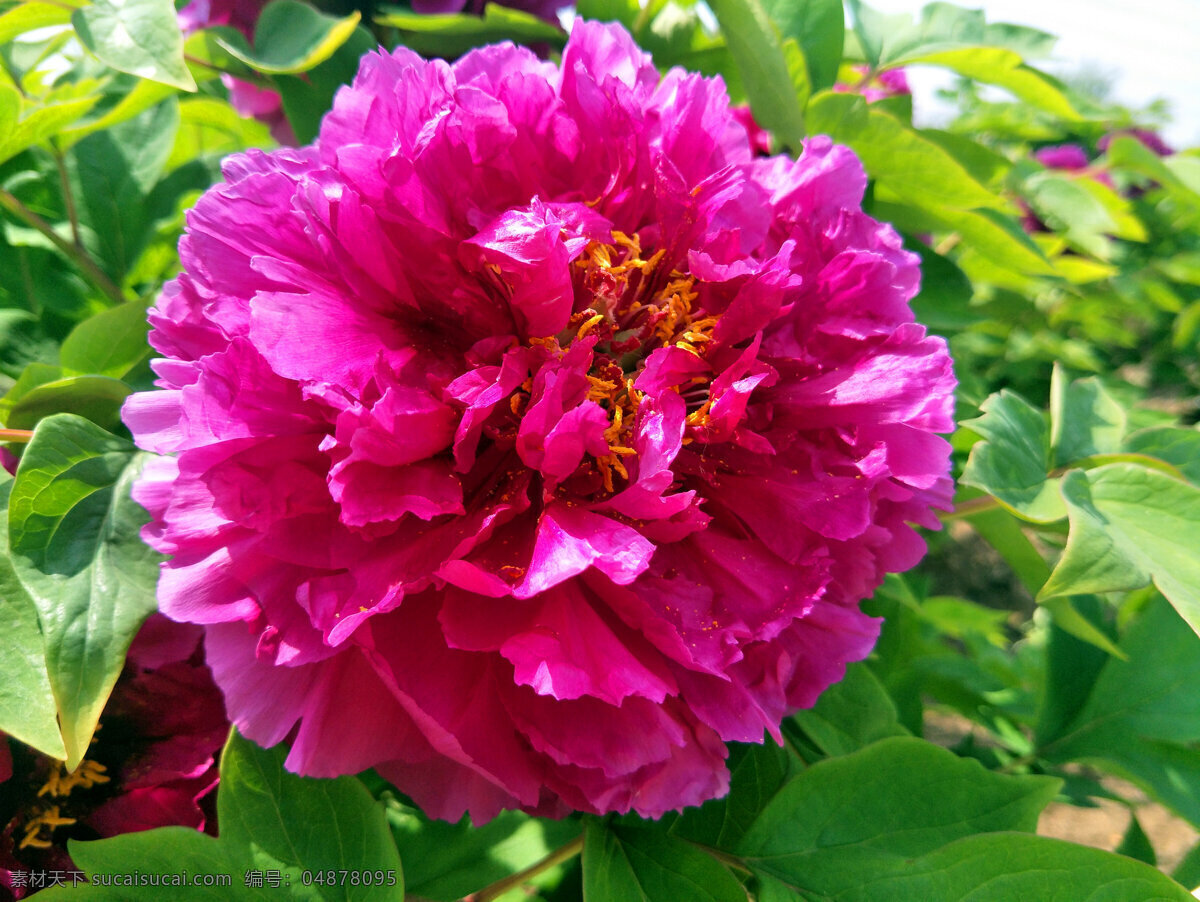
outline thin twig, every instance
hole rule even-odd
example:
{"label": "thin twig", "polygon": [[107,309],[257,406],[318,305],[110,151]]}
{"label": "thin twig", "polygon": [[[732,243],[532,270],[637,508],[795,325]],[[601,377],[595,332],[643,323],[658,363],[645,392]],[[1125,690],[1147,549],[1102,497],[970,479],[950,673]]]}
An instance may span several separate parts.
{"label": "thin twig", "polygon": [[63,155],[56,150],[52,153],[59,171],[63,198],[74,244],[78,247],[82,247],[77,211]]}
{"label": "thin twig", "polygon": [[538,862],[523,870],[493,883],[466,897],[462,902],[490,902],[511,890],[524,884],[531,878],[581,853],[583,848],[584,838],[582,832],[578,837],[557,849]]}
{"label": "thin twig", "polygon": [[126,298],[120,288],[100,268],[82,246],[66,241],[45,220],[29,209],[10,193],[0,189],[0,207],[8,211],[45,236],[63,253],[77,265],[97,288],[116,304],[124,303]]}
{"label": "thin twig", "polygon": [[4,442],[21,443],[27,443],[33,438],[33,431],[27,430],[0,428],[0,441]]}

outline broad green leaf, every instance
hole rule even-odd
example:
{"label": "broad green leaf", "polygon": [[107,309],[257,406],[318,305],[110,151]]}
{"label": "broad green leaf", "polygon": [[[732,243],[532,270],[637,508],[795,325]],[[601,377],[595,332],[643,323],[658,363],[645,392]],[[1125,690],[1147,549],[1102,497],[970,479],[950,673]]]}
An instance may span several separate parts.
{"label": "broad green leaf", "polygon": [[184,62],[183,53],[183,38],[171,0],[94,0],[90,4],[73,12],[71,21],[82,43],[103,62],[115,69],[188,91],[196,91],[196,84]]}
{"label": "broad green leaf", "polygon": [[84,756],[102,708],[123,665],[126,650],[141,623],[156,607],[157,555],[142,542],[138,533],[148,517],[128,494],[142,461],[131,444],[74,415],[60,414],[41,421],[22,457],[9,503],[10,544],[14,569],[37,606],[51,687],[57,704],[68,766],[73,769]]}
{"label": "broad green leaf", "polygon": [[[282,746],[266,751],[233,733],[223,752],[217,801],[219,837],[215,838],[191,829],[170,827],[125,834],[93,842],[70,842],[72,860],[89,875],[188,873],[189,881],[180,898],[218,902],[294,898],[326,902],[398,902],[405,897],[399,857],[390,836],[381,807],[355,777],[320,780],[293,775],[282,766],[288,750]],[[114,900],[111,888],[81,885],[43,890],[44,900]],[[159,902],[163,897],[162,886],[121,886],[121,902]],[[250,885],[249,872],[279,871],[287,889]],[[334,880],[317,884],[303,873],[334,870]],[[206,885],[205,876],[232,877],[228,885]]]}
{"label": "broad green leaf", "polygon": [[1132,434],[1124,442],[1124,451],[1146,455],[1166,462],[1174,466],[1192,483],[1200,485],[1200,432],[1195,428],[1164,426],[1148,428]]}
{"label": "broad green leaf", "polygon": [[401,857],[405,861],[405,887],[412,896],[437,902],[454,902],[485,886],[530,866],[579,835],[581,826],[576,821],[537,819],[515,811],[504,812],[484,825],[474,827],[466,816],[457,825],[430,819],[417,809],[391,801],[385,811]]}
{"label": "broad green leaf", "polygon": [[1053,451],[1052,464],[1058,468],[1097,454],[1113,454],[1120,450],[1127,423],[1126,412],[1095,377],[1068,382],[1060,367],[1055,366],[1052,374],[1050,400],[1050,440]]}
{"label": "broad green leaf", "polygon": [[1045,416],[1017,394],[1004,390],[986,400],[980,408],[984,416],[963,424],[986,439],[973,445],[961,482],[984,490],[1025,519],[1041,523],[1053,522],[1066,516],[1066,509],[1058,489],[1058,480],[1048,478],[1051,462],[1049,431]]}
{"label": "broad green leaf", "polygon": [[84,321],[74,328],[64,341],[60,353],[60,361],[63,367],[80,373],[97,374],[119,379],[125,376],[153,353],[146,343],[148,328],[146,304],[139,299],[106,310]]}
{"label": "broad green leaf", "polygon": [[295,74],[305,72],[327,60],[353,35],[361,15],[356,11],[342,18],[330,16],[299,0],[272,0],[261,13],[255,27],[253,51],[237,38],[241,36],[227,32],[218,41],[228,53],[256,71],[272,74]]}
{"label": "broad green leaf", "polygon": [[[1034,831],[1039,813],[1054,795],[1060,782],[1044,777],[999,775],[985,770],[977,761],[961,758],[928,742],[912,738],[889,738],[848,755],[819,762],[795,777],[772,798],[734,850],[754,869],[809,892],[831,895],[873,872],[903,869],[905,863],[972,834],[1000,830]],[[927,898],[957,898],[932,895]]]}
{"label": "broad green leaf", "polygon": [[15,88],[0,82],[0,163],[7,161],[21,152],[51,137],[85,114],[97,101],[97,96],[68,98],[36,106],[27,112],[23,112],[23,103],[20,95]]}
{"label": "broad green leaf", "polygon": [[1120,844],[1114,851],[1119,854],[1141,861],[1153,866],[1157,864],[1157,857],[1153,845],[1141,826],[1135,812],[1131,812],[1130,822]]}
{"label": "broad green leaf", "polygon": [[299,777],[285,770],[286,746],[265,750],[233,733],[221,758],[221,786],[231,783],[235,791],[218,795],[218,820],[221,841],[249,852],[255,868],[283,870],[295,885],[302,883],[301,870],[381,870],[396,877],[395,885],[354,886],[350,885],[317,887],[320,898],[331,900],[388,900],[402,897],[403,879],[400,872],[400,860],[382,810],[359,781],[347,776],[330,781]]}
{"label": "broad green leaf", "polygon": [[841,0],[764,0],[763,7],[777,27],[782,38],[795,40],[803,53],[812,90],[816,91],[831,88],[836,81],[842,54],[842,47],[845,30],[843,5]]}
{"label": "broad green leaf", "polygon": [[142,79],[138,79],[132,89],[100,117],[90,120],[66,130],[59,135],[56,142],[60,150],[65,150],[78,141],[90,134],[107,129],[125,122],[161,102],[175,93],[175,89],[158,82]]}
{"label": "broad green leaf", "polygon": [[[759,0],[713,0],[710,5],[717,17],[740,74],[741,80],[758,123],[794,149],[799,149],[805,134],[804,105],[808,93],[807,72],[800,46],[793,41],[789,44],[782,37]],[[804,98],[797,94],[797,80],[802,80]]]}
{"label": "broad green leaf", "polygon": [[[56,708],[47,673],[36,606],[17,578],[7,552],[8,538],[7,517],[0,517],[0,547],[4,552],[0,557],[0,621],[5,625],[0,637],[0,733],[6,733],[53,758],[62,759],[66,754],[56,717]],[[6,510],[13,481],[5,472],[0,479],[0,503]]]}
{"label": "broad green leaf", "polygon": [[1001,199],[970,175],[967,169],[942,147],[887,113],[871,108],[857,95],[823,91],[812,99],[807,110],[807,125],[811,134],[828,134],[837,141],[848,145],[857,153],[870,176],[899,196],[916,205],[924,207],[946,206],[966,209],[1003,206]]}
{"label": "broad green leaf", "polygon": [[[927,902],[945,900],[960,902],[1031,902],[1035,900],[1065,900],[1081,902],[1194,902],[1190,893],[1150,865],[1119,855],[1059,840],[1022,834],[999,833],[968,837],[912,860],[893,864],[888,873],[865,868],[847,876],[833,891],[825,890],[819,898],[831,902]],[[806,889],[811,882],[800,879],[796,884]]]}
{"label": "broad green leaf", "polygon": [[671,832],[682,838],[716,848],[728,849],[734,847],[753,823],[764,806],[798,769],[799,760],[769,739],[761,745],[731,744],[728,765],[731,776],[730,790],[727,796],[711,800],[696,808],[690,808],[671,826]]}
{"label": "broad green leaf", "polygon": [[1138,589],[1153,581],[1189,624],[1200,634],[1200,488],[1153,469],[1128,463],[1113,463],[1088,471],[1070,471],[1061,480],[1070,522],[1070,535],[1061,559],[1042,590],[1039,598]]}
{"label": "broad green leaf", "polygon": [[1200,694],[1190,691],[1200,680],[1200,646],[1193,631],[1168,604],[1157,598],[1131,625],[1119,643],[1127,659],[1109,658],[1096,679],[1087,701],[1073,721],[1040,750],[1043,757],[1055,763],[1086,762],[1133,780],[1194,824],[1200,826]]}
{"label": "broad green leaf", "polygon": [[[1086,621],[1092,631],[1104,635],[1105,643],[1097,643],[1085,635],[1081,636],[1064,628],[1057,618],[1051,625],[1046,643],[1045,660],[1046,673],[1042,683],[1034,734],[1037,747],[1044,746],[1058,738],[1077,717],[1090,697],[1099,675],[1108,662],[1115,637],[1109,635],[1114,629],[1102,619],[1107,606],[1096,596],[1088,595],[1062,600],[1072,602],[1075,616]],[[1128,661],[1127,654],[1118,648],[1115,656]]]}
{"label": "broad green leaf", "polygon": [[8,408],[5,424],[8,428],[31,429],[41,420],[53,414],[68,413],[82,417],[103,428],[116,428],[120,425],[119,409],[130,392],[129,386],[119,380],[104,376],[69,376],[40,384],[27,391]]}
{"label": "broad green leaf", "polygon": [[164,171],[179,124],[178,103],[170,99],[112,128],[89,135],[74,145],[67,157],[80,222],[94,235],[94,252],[101,264],[115,280],[121,281],[145,246],[150,233],[151,213],[147,200]]}
{"label": "broad green leaf", "polygon": [[1200,842],[1189,850],[1171,874],[1172,878],[1184,886],[1193,888],[1200,887]]}
{"label": "broad green leaf", "polygon": [[1068,121],[1078,120],[1080,116],[1056,82],[1048,76],[1026,65],[1018,53],[999,47],[975,46],[956,49],[915,53],[896,61],[896,65],[926,64],[944,67],[968,78],[1005,89],[1032,106]]}
{"label": "broad green leaf", "polygon": [[583,856],[583,893],[588,902],[675,902],[686,899],[693,902],[746,902],[745,890],[725,865],[689,843],[671,836],[660,824],[605,824],[590,817],[586,823]]}
{"label": "broad green leaf", "polygon": [[849,664],[844,679],[831,686],[822,694],[813,708],[799,711],[792,720],[820,750],[830,757],[848,754],[882,738],[907,735],[907,731],[899,724],[895,705],[884,687],[865,664]]}
{"label": "broad green leaf", "polygon": [[1191,195],[1193,201],[1200,202],[1200,197],[1195,196],[1196,188],[1189,185],[1160,157],[1136,138],[1126,135],[1119,135],[1113,139],[1106,151],[1107,160],[1111,166],[1132,171]]}
{"label": "broad green leaf", "polygon": [[553,47],[563,47],[567,35],[559,28],[529,13],[490,2],[484,9],[483,17],[470,14],[436,15],[421,14],[401,7],[381,6],[374,19],[377,24],[397,29],[399,42],[421,54],[454,58],[475,47],[506,40],[520,44],[545,43]]}
{"label": "broad green leaf", "polygon": [[969,307],[973,292],[972,285],[963,272],[952,261],[923,245],[915,245],[911,248],[921,256],[921,280],[920,291],[911,304],[916,319],[930,328],[943,333],[968,326],[980,319],[979,314],[971,311]]}

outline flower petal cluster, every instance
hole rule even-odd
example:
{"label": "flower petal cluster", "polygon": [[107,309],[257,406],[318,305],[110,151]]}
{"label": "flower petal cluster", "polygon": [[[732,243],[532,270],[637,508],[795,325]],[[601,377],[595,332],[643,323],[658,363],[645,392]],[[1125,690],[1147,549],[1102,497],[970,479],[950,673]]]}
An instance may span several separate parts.
{"label": "flower petal cluster", "polygon": [[161,390],[131,396],[123,415],[142,447],[165,454],[146,469],[134,495],[153,515],[145,537],[169,558],[159,579],[159,606],[169,617],[205,625],[208,659],[237,728],[264,746],[290,740],[289,769],[323,777],[375,767],[436,817],[486,819],[505,807],[541,813],[631,811],[652,817],[724,793],[726,741],[761,741],[871,650],[879,625],[857,607],[887,573],[914,566],[925,548],[911,524],[937,527],[932,508],[949,506],[948,447],[954,379],[945,345],[911,320],[919,268],[894,231],[861,212],[866,176],[851,151],[813,136],[799,159],[755,157],[720,82],[673,69],[663,77],[620,27],[578,22],[558,66],[510,44],[483,48],[450,65],[402,50],[367,55],[352,86],[340,91],[313,147],[238,155],[190,214],[180,250],[184,273],[167,286],[151,314]]}

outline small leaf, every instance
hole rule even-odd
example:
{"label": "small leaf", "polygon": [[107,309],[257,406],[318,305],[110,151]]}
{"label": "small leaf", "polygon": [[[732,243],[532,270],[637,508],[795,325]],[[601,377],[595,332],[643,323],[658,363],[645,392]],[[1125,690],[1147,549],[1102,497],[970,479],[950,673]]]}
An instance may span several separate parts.
{"label": "small leaf", "polygon": [[[0,637],[0,733],[6,733],[53,758],[62,759],[66,754],[56,717],[56,708],[47,673],[36,606],[16,576],[8,554],[4,553],[0,558],[0,621],[5,625]],[[6,510],[13,481],[5,472],[0,481],[0,503]],[[7,552],[8,538],[7,517],[0,517],[0,546]]]}
{"label": "small leaf", "polygon": [[84,375],[65,377],[37,385],[12,403],[5,420],[7,428],[32,429],[43,419],[53,414],[66,413],[82,417],[103,428],[117,428],[120,424],[120,408],[131,390],[123,381],[103,376]]}
{"label": "small leaf", "polygon": [[421,54],[455,58],[475,47],[506,40],[519,44],[543,43],[560,48],[565,44],[566,34],[559,28],[529,13],[490,2],[484,8],[483,17],[471,14],[431,15],[418,13],[398,7],[382,6],[374,19],[377,24],[397,29],[400,43]]}
{"label": "small leaf", "polygon": [[63,367],[81,373],[98,374],[118,379],[122,378],[144,361],[152,352],[146,342],[148,326],[145,302],[135,300],[114,307],[95,315],[76,326],[63,342],[60,354],[60,361]]}
{"label": "small leaf", "polygon": [[1117,233],[1118,226],[1108,211],[1078,180],[1047,171],[1033,174],[1024,182],[1024,192],[1031,206],[1042,220],[1058,231],[1073,245],[1103,260],[1107,260],[1111,254],[1110,243],[1105,236]]}
{"label": "small leaf", "polygon": [[1051,440],[1054,466],[1061,467],[1094,455],[1115,453],[1120,450],[1127,422],[1126,412],[1094,376],[1068,383],[1060,367],[1055,366],[1052,375],[1050,400]]}
{"label": "small leaf", "polygon": [[267,74],[294,74],[308,71],[328,59],[347,41],[358,25],[360,14],[356,11],[342,18],[330,16],[299,0],[272,0],[259,16],[255,29],[253,51],[237,39],[240,35],[228,31],[216,41],[231,55],[253,69]]}
{"label": "small leaf", "polygon": [[14,569],[38,609],[50,682],[58,708],[69,768],[75,768],[85,753],[101,711],[123,665],[126,650],[142,621],[155,609],[156,555],[140,540],[139,531],[148,518],[128,494],[141,461],[133,446],[79,417],[63,413],[41,421],[23,455],[9,503],[10,542]]}
{"label": "small leaf", "polygon": [[66,99],[37,106],[27,113],[22,114],[22,100],[15,88],[0,82],[0,164],[56,134],[89,111],[97,100],[96,96]]}
{"label": "small leaf", "polygon": [[982,435],[985,440],[974,445],[962,476],[962,482],[984,490],[1025,519],[1045,523],[1062,519],[1067,512],[1058,488],[1058,479],[1048,479],[1050,463],[1049,431],[1045,416],[1017,394],[1004,390],[985,400],[980,409],[985,416],[965,422],[965,427]]}
{"label": "small leaf", "polygon": [[115,69],[188,91],[196,91],[196,84],[183,60],[183,38],[171,0],[94,0],[90,4],[73,12],[71,21],[82,43],[103,62]]}
{"label": "small leaf", "polygon": [[1153,582],[1192,627],[1200,634],[1200,489],[1157,470],[1126,463],[1113,463],[1089,471],[1071,470],[1062,479],[1062,494],[1067,506],[1071,530],[1063,555],[1038,598],[1138,589]]}
{"label": "small leaf", "polygon": [[6,44],[21,34],[41,28],[56,25],[66,25],[70,20],[71,8],[79,3],[45,2],[38,0],[28,0],[9,9],[0,16],[0,45]]}
{"label": "small leaf", "polygon": [[301,77],[284,75],[274,79],[281,95],[283,108],[297,138],[301,142],[311,141],[318,135],[322,115],[331,108],[333,97],[337,89],[352,80],[357,72],[361,56],[377,46],[375,39],[365,28],[358,27],[341,47],[327,60]]}
{"label": "small leaf", "polygon": [[795,149],[799,149],[805,134],[804,119],[804,102],[808,95],[807,77],[804,73],[804,98],[798,97],[796,79],[802,74],[797,71],[797,61],[803,61],[803,51],[793,42],[791,52],[785,53],[785,42],[759,0],[714,0],[710,5],[717,17],[740,74],[743,85],[758,123]]}
{"label": "small leaf", "polygon": [[584,897],[590,902],[677,902],[685,899],[693,902],[746,902],[745,891],[726,866],[694,846],[671,836],[659,825],[606,824],[594,819],[587,819],[583,857]]}

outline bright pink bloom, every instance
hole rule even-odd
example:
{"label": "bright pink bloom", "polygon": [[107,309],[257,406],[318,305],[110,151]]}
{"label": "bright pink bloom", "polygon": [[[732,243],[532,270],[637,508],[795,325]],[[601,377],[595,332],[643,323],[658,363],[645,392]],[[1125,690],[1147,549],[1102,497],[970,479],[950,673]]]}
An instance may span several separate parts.
{"label": "bright pink bloom", "polygon": [[933,527],[950,500],[947,459],[954,381],[944,342],[911,321],[919,269],[893,230],[860,211],[866,176],[851,151],[811,137],[801,158],[754,158],[720,81],[673,70],[663,77],[620,27],[579,22],[558,67],[510,44],[480,49],[449,65],[401,50],[367,56],[352,87],[341,90],[314,147],[236,156],[191,213],[180,249],[185,273],[167,286],[151,316],[161,390],[131,397],[123,414],[141,446],[167,455],[149,466],[134,494],[154,515],[146,539],[173,558],[163,567],[158,598],[167,616],[206,625],[208,658],[237,727],[264,746],[290,739],[289,768],[326,777],[374,766],[437,817],[487,819],[501,809],[665,812],[726,791],[725,741],[760,741],[871,650],[879,625],[857,608],[887,572],[913,567],[925,549],[911,522]]}

